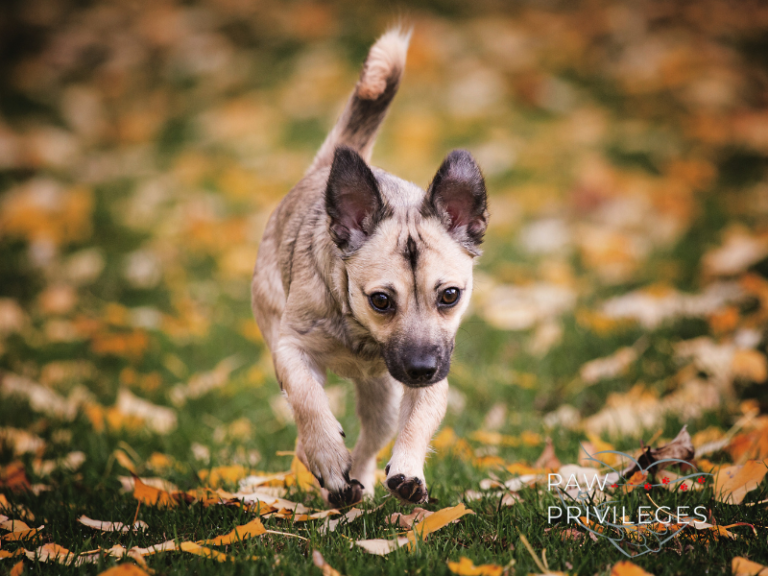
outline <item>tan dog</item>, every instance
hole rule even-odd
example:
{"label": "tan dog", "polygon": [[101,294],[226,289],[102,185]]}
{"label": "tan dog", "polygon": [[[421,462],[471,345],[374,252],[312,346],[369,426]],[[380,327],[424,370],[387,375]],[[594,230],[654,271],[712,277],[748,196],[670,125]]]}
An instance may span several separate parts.
{"label": "tan dog", "polygon": [[[471,295],[473,262],[487,225],[486,192],[481,172],[468,151],[450,152],[426,191],[368,164],[377,130],[397,90],[405,63],[409,34],[393,28],[371,47],[358,83],[341,116],[323,144],[304,178],[294,187],[271,216],[259,249],[252,285],[252,304],[256,320],[272,353],[277,377],[293,411],[298,428],[298,456],[327,491],[326,497],[332,505],[351,504],[374,491],[377,452],[399,431],[388,466],[386,486],[402,500],[418,504],[428,499],[423,468],[430,441],[444,415],[447,402],[447,377],[456,332]],[[333,415],[323,389],[328,369],[356,384],[361,433],[352,454],[346,449],[343,430]]]}

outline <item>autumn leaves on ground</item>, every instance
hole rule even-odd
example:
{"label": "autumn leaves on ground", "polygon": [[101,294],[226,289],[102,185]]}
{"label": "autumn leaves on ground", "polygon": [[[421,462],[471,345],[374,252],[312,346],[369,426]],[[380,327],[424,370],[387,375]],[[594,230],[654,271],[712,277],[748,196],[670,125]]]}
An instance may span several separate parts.
{"label": "autumn leaves on ground", "polygon": [[[78,2],[37,0],[11,3],[0,19],[0,561],[1,573],[175,574],[204,573],[348,574],[768,574],[768,466],[768,162],[768,11],[763,3],[726,1],[546,3],[411,3],[406,10],[386,3],[170,2]],[[249,308],[249,278],[269,211],[301,176],[352,85],[368,45],[393,19],[404,16],[415,25],[406,76],[373,156],[375,164],[424,186],[451,147],[470,148],[486,172],[492,216],[471,310],[456,340],[449,410],[426,469],[431,501],[422,508],[400,505],[378,487],[375,499],[348,509],[326,510],[313,477],[293,458],[295,430]],[[351,444],[356,432],[352,386],[332,377],[326,392]],[[563,506],[580,505],[570,520]]]}

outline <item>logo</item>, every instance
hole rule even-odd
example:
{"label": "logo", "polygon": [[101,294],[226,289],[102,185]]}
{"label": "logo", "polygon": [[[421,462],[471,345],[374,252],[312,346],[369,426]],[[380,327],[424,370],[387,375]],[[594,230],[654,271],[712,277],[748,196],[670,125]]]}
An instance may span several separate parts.
{"label": "logo", "polygon": [[[695,485],[704,485],[713,475],[697,471],[691,463],[685,460],[671,458],[656,460],[644,466],[645,459],[637,460],[630,455],[613,450],[597,452],[593,456],[581,445],[587,460],[594,462],[612,471],[602,475],[595,469],[564,466],[559,474],[549,474],[547,484],[549,492],[555,491],[560,499],[560,505],[548,507],[547,516],[550,524],[556,521],[577,525],[597,537],[608,539],[614,547],[630,558],[660,551],[662,547],[688,526],[707,522],[705,506],[692,506],[681,503],[675,506],[657,506],[651,496],[652,489],[660,487],[678,494],[685,494]],[[628,509],[617,500],[609,500],[608,491],[627,493],[637,490],[645,493],[650,504],[639,506],[635,509]],[[630,466],[621,471],[594,456],[612,454],[630,462]],[[681,476],[663,470],[668,467],[676,464],[695,469],[692,473]],[[637,553],[628,552],[621,544],[630,543]]]}

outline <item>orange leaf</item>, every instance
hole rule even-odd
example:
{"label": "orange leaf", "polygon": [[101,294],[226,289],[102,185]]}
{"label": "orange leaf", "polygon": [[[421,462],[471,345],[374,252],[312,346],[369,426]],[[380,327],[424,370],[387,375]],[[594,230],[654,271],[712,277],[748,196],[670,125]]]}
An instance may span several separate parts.
{"label": "orange leaf", "polygon": [[23,561],[19,561],[18,563],[13,566],[9,574],[9,576],[21,576],[21,575],[24,571],[24,565]]}
{"label": "orange leaf", "polygon": [[749,460],[742,466],[731,466],[721,469],[718,474],[715,485],[715,496],[717,500],[731,504],[740,504],[744,499],[748,492],[755,489],[762,481],[768,471],[768,459],[762,461],[758,460]]}
{"label": "orange leaf", "polygon": [[149,486],[143,483],[140,478],[134,476],[134,488],[133,497],[143,503],[151,506],[166,507],[175,507],[185,495],[180,492],[175,492],[171,493],[160,489]]}
{"label": "orange leaf", "polygon": [[124,563],[100,573],[98,576],[148,576],[148,573],[134,564],[130,563]]}
{"label": "orange leaf", "polygon": [[475,566],[469,558],[461,557],[459,562],[447,562],[450,571],[461,576],[501,576],[503,572],[502,566],[492,564]]}
{"label": "orange leaf", "polygon": [[610,574],[610,576],[652,576],[652,575],[633,563],[625,560],[619,562],[612,567]]}
{"label": "orange leaf", "polygon": [[762,565],[742,557],[735,557],[732,561],[732,570],[733,576],[768,576],[768,567]]}

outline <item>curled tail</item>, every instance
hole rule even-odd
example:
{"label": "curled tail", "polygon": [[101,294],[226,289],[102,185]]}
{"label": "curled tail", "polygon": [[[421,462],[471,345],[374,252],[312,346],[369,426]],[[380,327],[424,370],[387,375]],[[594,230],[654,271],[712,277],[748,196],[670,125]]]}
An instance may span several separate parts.
{"label": "curled tail", "polygon": [[358,152],[368,162],[370,158],[376,134],[386,114],[389,105],[396,93],[404,70],[411,31],[396,27],[389,30],[377,40],[370,50],[362,70],[360,78],[341,115],[334,127],[328,135],[315,157],[309,172],[331,164],[333,159],[335,149],[339,146],[346,146]]}

